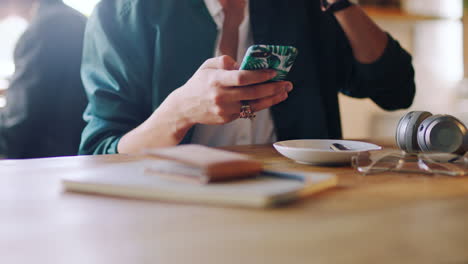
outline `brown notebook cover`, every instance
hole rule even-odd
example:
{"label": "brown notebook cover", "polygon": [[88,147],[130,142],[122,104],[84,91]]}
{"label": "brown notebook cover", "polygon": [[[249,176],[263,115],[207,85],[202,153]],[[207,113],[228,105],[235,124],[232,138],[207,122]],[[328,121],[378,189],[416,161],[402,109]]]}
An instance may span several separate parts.
{"label": "brown notebook cover", "polygon": [[190,144],[192,145],[182,145],[174,147],[147,150],[146,154],[150,157],[158,159],[163,159],[169,161],[164,163],[155,163],[154,167],[148,169],[156,172],[192,178],[199,182],[205,183],[221,181],[234,180],[254,176],[258,174],[262,171],[263,167],[262,163],[251,159],[245,155],[198,145]]}

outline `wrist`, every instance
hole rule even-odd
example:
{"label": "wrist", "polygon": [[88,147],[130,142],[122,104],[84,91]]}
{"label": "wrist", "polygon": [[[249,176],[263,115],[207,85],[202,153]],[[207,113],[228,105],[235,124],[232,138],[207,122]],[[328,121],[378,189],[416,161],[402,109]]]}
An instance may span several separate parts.
{"label": "wrist", "polygon": [[173,146],[179,144],[183,139],[186,134],[193,125],[179,110],[178,109],[176,100],[170,95],[153,113],[148,119],[139,126],[123,136],[119,142],[118,146],[118,153],[141,153],[142,150],[154,148]]}
{"label": "wrist", "polygon": [[185,109],[186,104],[185,104],[179,88],[172,92],[155,112],[155,115],[163,116],[166,121],[166,125],[170,128],[174,138],[182,140],[185,135],[196,123],[192,119],[190,115],[190,111]]}

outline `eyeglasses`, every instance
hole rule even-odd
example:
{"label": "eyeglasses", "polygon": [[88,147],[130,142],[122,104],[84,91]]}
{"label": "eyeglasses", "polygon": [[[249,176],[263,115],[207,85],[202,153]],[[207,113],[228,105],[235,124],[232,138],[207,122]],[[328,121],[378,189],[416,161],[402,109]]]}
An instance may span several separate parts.
{"label": "eyeglasses", "polygon": [[464,156],[447,153],[409,153],[402,151],[401,152],[373,153],[360,153],[359,155],[352,157],[352,166],[359,172],[366,175],[386,172],[411,173],[433,175],[441,175],[457,177],[458,176],[468,176],[468,153]]}

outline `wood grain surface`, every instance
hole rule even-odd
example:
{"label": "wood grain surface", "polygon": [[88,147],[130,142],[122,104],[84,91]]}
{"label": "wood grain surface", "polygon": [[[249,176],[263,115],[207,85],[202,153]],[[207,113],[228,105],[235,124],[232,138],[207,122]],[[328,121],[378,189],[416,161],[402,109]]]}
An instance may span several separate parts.
{"label": "wood grain surface", "polygon": [[247,154],[264,163],[267,168],[291,169],[305,171],[333,172],[339,176],[339,186],[288,207],[266,210],[228,208],[111,198],[63,192],[59,178],[72,171],[102,166],[111,163],[121,163],[141,158],[123,155],[42,159],[20,161],[0,160],[0,263],[241,263],[468,263],[468,178],[454,178],[394,175],[362,176],[347,167],[316,167],[297,164],[281,156],[270,146],[238,146],[227,149]]}

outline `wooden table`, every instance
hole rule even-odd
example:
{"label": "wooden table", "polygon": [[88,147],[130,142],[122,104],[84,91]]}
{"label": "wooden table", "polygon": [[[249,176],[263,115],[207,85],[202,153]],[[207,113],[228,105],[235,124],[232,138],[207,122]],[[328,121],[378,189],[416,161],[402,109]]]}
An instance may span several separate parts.
{"label": "wooden table", "polygon": [[21,161],[0,161],[0,263],[114,263],[318,263],[468,263],[468,178],[436,178],[424,176],[359,176],[350,168],[325,168],[300,165],[283,158],[268,146],[246,146],[227,149],[250,154],[270,168],[291,168],[309,171],[325,171],[339,174],[340,186],[289,207],[265,210],[213,207],[101,197],[63,192],[59,178],[72,171],[139,159],[131,156],[105,156],[58,158]]}

